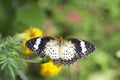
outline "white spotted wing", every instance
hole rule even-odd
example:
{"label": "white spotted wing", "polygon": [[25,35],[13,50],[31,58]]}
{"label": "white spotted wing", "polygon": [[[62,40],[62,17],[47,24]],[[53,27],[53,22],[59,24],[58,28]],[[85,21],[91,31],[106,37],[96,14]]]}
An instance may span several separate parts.
{"label": "white spotted wing", "polygon": [[50,57],[50,58],[54,60],[59,59],[59,42],[55,40],[49,42],[45,45],[44,54],[45,54]]}
{"label": "white spotted wing", "polygon": [[63,39],[59,38],[61,39],[56,39],[52,37],[48,37],[47,36],[43,37],[40,37],[31,39],[26,42],[26,46],[30,49],[35,53],[39,55],[40,57],[49,56],[54,62],[55,63],[66,65],[68,65],[72,64],[76,61],[82,57],[86,56],[87,55],[95,50],[95,46],[89,42],[87,41],[74,38],[66,39],[68,40]]}

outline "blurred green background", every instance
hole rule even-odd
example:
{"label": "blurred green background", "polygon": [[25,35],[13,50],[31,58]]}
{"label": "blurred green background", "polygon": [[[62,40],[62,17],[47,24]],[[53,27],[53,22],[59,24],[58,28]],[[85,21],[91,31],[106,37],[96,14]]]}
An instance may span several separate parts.
{"label": "blurred green background", "polygon": [[[11,36],[17,33],[23,32],[26,29],[30,27],[30,26],[39,28],[43,31],[43,35],[47,35],[57,37],[63,36],[61,37],[65,38],[76,37],[78,38],[87,40],[93,43],[96,47],[96,51],[92,54],[87,57],[83,58],[73,65],[63,68],[59,74],[57,76],[53,77],[47,77],[43,79],[46,80],[120,80],[120,0],[0,0],[0,33],[1,33],[3,37]],[[41,77],[31,76],[31,80],[41,80]]]}

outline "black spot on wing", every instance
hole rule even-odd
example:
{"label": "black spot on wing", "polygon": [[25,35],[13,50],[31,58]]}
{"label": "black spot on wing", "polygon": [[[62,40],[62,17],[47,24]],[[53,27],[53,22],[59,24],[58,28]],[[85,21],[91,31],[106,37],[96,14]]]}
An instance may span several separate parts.
{"label": "black spot on wing", "polygon": [[[44,51],[46,43],[50,41],[50,40],[54,40],[54,38],[52,37],[45,36],[41,37],[38,37],[34,38],[31,39],[26,42],[26,46],[35,53],[37,53],[40,57],[44,57],[45,56]],[[40,40],[40,44],[38,45],[38,49],[35,49],[34,46],[36,42],[36,41],[38,38],[42,39]]]}
{"label": "black spot on wing", "polygon": [[78,56],[76,54],[73,58],[69,59],[65,60],[67,59],[58,58],[60,59],[53,59],[55,65],[56,64],[63,64],[65,67],[67,65],[68,66],[75,63],[78,59]]}
{"label": "black spot on wing", "polygon": [[55,65],[56,64],[61,64],[61,59],[53,59]]}
{"label": "black spot on wing", "polygon": [[75,58],[73,58],[69,60],[61,60],[61,63],[64,65],[68,65],[72,64],[78,60]]}
{"label": "black spot on wing", "polygon": [[64,66],[72,64],[76,61],[74,58],[70,60],[66,60],[58,59],[53,60],[54,62],[54,64],[63,64]]}

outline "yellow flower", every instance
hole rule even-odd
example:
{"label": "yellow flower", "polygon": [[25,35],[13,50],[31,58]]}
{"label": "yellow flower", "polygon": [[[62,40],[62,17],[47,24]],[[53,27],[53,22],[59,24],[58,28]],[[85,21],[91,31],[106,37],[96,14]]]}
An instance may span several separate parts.
{"label": "yellow flower", "polygon": [[27,48],[25,44],[27,40],[32,39],[30,38],[38,37],[42,36],[42,31],[40,29],[36,28],[34,28],[30,27],[30,28],[24,31],[21,35],[22,37],[22,34],[25,38],[22,43],[24,51],[23,49],[23,53],[26,54],[31,54],[32,52]]}
{"label": "yellow flower", "polygon": [[60,71],[62,67],[62,65],[60,64],[54,64],[53,61],[49,61],[49,62],[44,63],[40,65],[41,69],[40,71],[40,75],[45,76],[53,76],[57,75]]}

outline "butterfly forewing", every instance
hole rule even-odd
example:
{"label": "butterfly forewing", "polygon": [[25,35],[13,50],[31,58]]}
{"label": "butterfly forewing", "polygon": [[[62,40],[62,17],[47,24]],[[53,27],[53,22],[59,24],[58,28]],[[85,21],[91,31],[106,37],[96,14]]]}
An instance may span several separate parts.
{"label": "butterfly forewing", "polygon": [[49,37],[45,36],[46,37],[39,37],[33,38],[29,40],[26,42],[26,46],[35,53],[39,55],[40,57],[44,57],[45,56],[44,51],[46,44],[50,41],[55,39],[53,37]]}
{"label": "butterfly forewing", "polygon": [[91,43],[87,41],[78,39],[76,38],[71,38],[67,40],[74,44],[76,53],[78,53],[79,57],[85,57],[83,56],[87,55],[95,50],[95,46]]}

